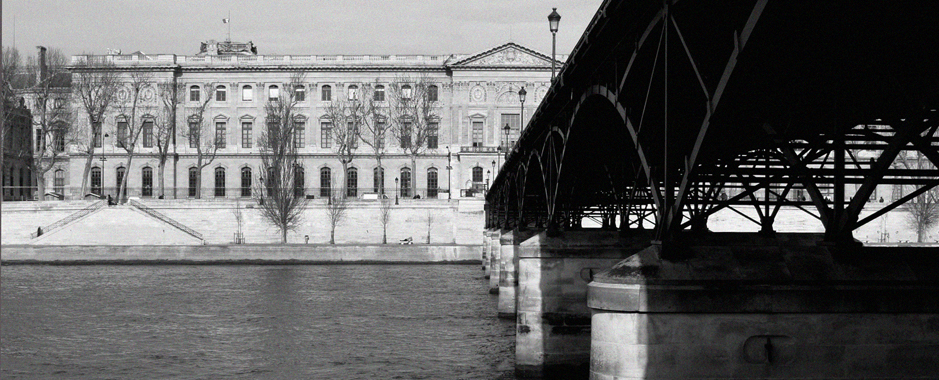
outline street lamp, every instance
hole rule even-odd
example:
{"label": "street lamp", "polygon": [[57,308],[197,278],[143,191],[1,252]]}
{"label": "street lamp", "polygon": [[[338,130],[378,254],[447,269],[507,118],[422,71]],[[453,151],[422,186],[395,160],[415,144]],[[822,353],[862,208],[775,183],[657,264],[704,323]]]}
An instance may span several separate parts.
{"label": "street lamp", "polygon": [[453,198],[452,197],[451,184],[452,184],[451,175],[452,166],[451,165],[451,154],[449,145],[447,146],[448,156],[448,164],[446,168],[447,168],[448,172],[448,201]]}
{"label": "street lamp", "polygon": [[104,167],[107,160],[107,159],[102,152],[102,156],[99,158],[101,162],[101,185],[100,190],[101,194],[97,194],[102,197],[104,192],[104,186],[105,182],[104,179],[104,175],[106,171]]}
{"label": "street lamp", "polygon": [[520,102],[520,126],[519,126],[520,133],[524,124],[524,103],[526,99],[527,92],[523,86],[519,91],[518,94]]}
{"label": "street lamp", "polygon": [[548,16],[549,24],[549,28],[552,34],[552,84],[555,78],[555,69],[556,61],[555,57],[556,45],[556,34],[561,16],[556,12],[556,8],[553,8],[552,12]]}
{"label": "street lamp", "polygon": [[509,139],[510,126],[507,122],[503,128],[505,145],[505,146],[504,152],[506,160],[508,158],[509,146],[508,137]]}
{"label": "street lamp", "polygon": [[398,193],[399,191],[398,186],[399,178],[397,177],[395,177],[396,190],[395,193],[395,205],[397,205],[399,204],[398,197]]}
{"label": "street lamp", "polygon": [[486,192],[488,193],[489,188],[491,171],[489,170],[487,170],[486,175]]}

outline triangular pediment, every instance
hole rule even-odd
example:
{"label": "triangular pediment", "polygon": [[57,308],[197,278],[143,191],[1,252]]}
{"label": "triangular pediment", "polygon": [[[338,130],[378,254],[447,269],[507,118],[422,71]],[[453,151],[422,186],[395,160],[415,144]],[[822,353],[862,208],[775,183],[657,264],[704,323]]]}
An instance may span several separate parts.
{"label": "triangular pediment", "polygon": [[467,68],[482,67],[551,67],[551,57],[511,42],[461,59],[449,65],[450,67],[459,68],[463,67]]}

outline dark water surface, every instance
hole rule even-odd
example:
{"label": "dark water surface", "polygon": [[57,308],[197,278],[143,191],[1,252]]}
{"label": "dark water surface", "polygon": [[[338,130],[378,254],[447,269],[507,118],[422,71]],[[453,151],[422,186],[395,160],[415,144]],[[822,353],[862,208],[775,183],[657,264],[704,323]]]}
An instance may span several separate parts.
{"label": "dark water surface", "polygon": [[0,281],[0,374],[3,379],[257,379],[511,379],[514,366],[514,322],[496,319],[496,300],[487,293],[487,283],[477,265],[400,266],[396,265],[327,266],[3,266]]}

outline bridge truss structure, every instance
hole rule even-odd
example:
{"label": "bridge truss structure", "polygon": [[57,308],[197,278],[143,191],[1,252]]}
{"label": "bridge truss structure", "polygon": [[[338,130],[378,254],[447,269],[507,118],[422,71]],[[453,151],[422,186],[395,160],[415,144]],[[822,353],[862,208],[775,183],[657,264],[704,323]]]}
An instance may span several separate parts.
{"label": "bridge truss structure", "polygon": [[[653,240],[669,242],[682,230],[706,231],[708,217],[721,209],[756,208],[756,218],[748,217],[766,233],[773,233],[774,219],[782,207],[795,207],[823,223],[826,242],[856,244],[851,232],[889,211],[929,194],[934,203],[939,177],[939,13],[926,1],[893,2],[742,0],[608,0],[603,3],[511,152],[487,195],[486,228],[545,228],[549,235],[578,225],[583,218],[595,218],[611,229],[650,228]],[[879,186],[903,190],[871,214],[860,212]]]}

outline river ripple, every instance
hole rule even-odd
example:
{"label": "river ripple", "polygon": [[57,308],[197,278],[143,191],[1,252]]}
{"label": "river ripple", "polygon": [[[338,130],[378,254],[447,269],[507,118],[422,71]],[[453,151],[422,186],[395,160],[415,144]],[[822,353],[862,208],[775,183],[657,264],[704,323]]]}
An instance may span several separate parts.
{"label": "river ripple", "polygon": [[401,265],[325,265],[317,266],[3,266],[0,287],[0,376],[4,379],[153,379],[511,379],[514,366],[514,322],[496,319],[495,297],[490,296],[478,265],[405,266]]}

